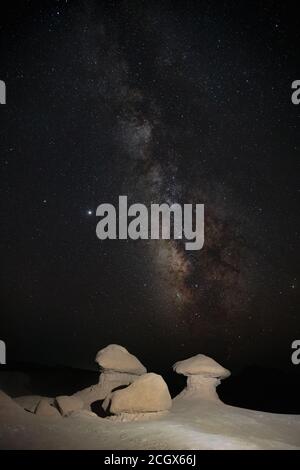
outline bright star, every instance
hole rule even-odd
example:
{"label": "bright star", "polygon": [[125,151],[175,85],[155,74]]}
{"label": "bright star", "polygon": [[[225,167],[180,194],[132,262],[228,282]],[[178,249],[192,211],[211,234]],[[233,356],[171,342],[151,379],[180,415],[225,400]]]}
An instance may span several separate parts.
{"label": "bright star", "polygon": [[87,213],[88,215],[92,215],[92,211],[90,210],[88,210]]}

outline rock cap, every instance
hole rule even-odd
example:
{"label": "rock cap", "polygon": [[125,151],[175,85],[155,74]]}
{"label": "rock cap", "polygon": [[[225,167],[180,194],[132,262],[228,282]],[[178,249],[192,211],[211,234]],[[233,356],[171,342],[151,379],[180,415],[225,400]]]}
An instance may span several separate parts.
{"label": "rock cap", "polygon": [[211,358],[202,354],[198,354],[190,358],[180,361],[176,362],[173,366],[173,370],[178,373],[186,376],[197,375],[201,375],[204,377],[210,377],[215,378],[224,379],[230,376],[230,371],[226,369]]}
{"label": "rock cap", "polygon": [[105,371],[112,371],[119,372],[128,373],[136,375],[141,375],[146,373],[147,371],[143,365],[135,356],[128,352],[126,348],[116,344],[112,344],[98,351],[95,358],[95,362],[97,362],[101,369]]}

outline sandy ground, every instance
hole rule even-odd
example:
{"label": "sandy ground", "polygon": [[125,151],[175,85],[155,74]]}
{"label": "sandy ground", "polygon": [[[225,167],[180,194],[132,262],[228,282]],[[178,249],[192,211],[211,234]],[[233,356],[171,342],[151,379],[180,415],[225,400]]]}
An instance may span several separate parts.
{"label": "sandy ground", "polygon": [[0,401],[0,449],[105,449],[109,450],[166,449],[172,450],[197,449],[293,449],[300,448],[300,416],[271,414],[237,408],[218,403],[194,399],[178,399],[173,402],[172,410],[166,415],[155,420],[132,422],[116,422],[97,417],[54,417],[44,418],[25,411],[11,399],[6,397]]}

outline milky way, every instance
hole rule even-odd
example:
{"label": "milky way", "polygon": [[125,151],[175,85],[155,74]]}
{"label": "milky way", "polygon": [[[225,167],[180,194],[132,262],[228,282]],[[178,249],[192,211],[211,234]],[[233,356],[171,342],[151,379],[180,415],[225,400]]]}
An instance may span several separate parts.
{"label": "milky way", "polygon": [[[225,325],[232,327],[236,318],[247,314],[246,306],[254,292],[255,286],[251,285],[251,266],[255,268],[250,250],[244,246],[242,238],[238,233],[239,225],[237,220],[231,219],[224,201],[225,190],[199,178],[197,184],[189,185],[178,172],[176,147],[160,149],[160,137],[166,135],[174,130],[162,120],[159,105],[137,89],[131,89],[123,82],[118,96],[122,96],[121,107],[123,111],[122,118],[116,129],[118,146],[126,154],[128,170],[122,189],[132,200],[148,204],[166,202],[170,205],[177,202],[194,204],[206,201],[205,222],[205,246],[202,252],[187,252],[182,241],[164,240],[149,242],[145,248],[145,261],[153,270],[155,281],[159,287],[154,305],[158,312],[156,320],[158,324],[164,325],[167,317],[171,318],[176,325],[195,324],[197,328],[214,331],[216,326]],[[244,214],[245,208],[239,207],[240,213]]]}

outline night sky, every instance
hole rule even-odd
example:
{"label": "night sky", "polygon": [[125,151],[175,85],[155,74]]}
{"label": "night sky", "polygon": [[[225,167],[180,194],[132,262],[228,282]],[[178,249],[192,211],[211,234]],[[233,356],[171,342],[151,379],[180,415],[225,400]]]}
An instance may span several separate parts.
{"label": "night sky", "polygon": [[[299,298],[299,191],[300,107],[291,103],[291,83],[300,77],[300,18],[289,3],[272,1],[226,2],[201,1],[167,2],[133,1],[66,1],[10,2],[1,16],[1,54],[0,79],[7,83],[7,104],[1,107],[1,323],[0,338],[7,342],[7,360],[90,367],[97,350],[112,342],[122,344],[139,357],[149,369],[158,370],[195,353],[211,355],[229,369],[252,364],[286,368],[290,366],[291,342],[300,337]],[[99,240],[96,235],[96,207],[103,202],[117,204],[118,195],[128,195],[129,203],[205,203],[205,244],[201,251],[186,251],[181,241]]]}

